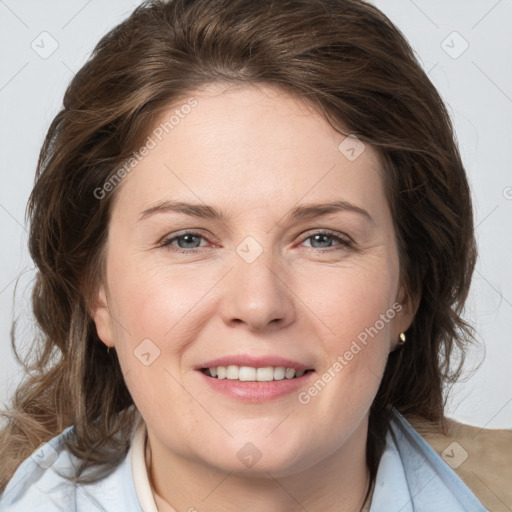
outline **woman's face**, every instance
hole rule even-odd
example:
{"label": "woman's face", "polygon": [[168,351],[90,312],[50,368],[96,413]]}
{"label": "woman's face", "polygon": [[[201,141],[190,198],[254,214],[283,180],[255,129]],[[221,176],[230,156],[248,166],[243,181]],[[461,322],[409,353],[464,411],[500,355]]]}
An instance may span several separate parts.
{"label": "woman's face", "polygon": [[391,214],[386,199],[378,156],[370,146],[339,134],[319,115],[298,100],[268,86],[220,88],[209,86],[170,108],[161,118],[163,125],[155,126],[136,166],[122,179],[110,221],[106,258],[106,287],[99,290],[99,306],[93,313],[99,335],[106,345],[115,347],[130,392],[147,425],[153,452],[227,471],[271,472],[275,475],[289,475],[316,465],[328,457],[350,453],[350,445],[365,445],[368,411],[379,386],[389,352],[394,349],[399,335],[412,321],[411,307],[402,302],[397,249]]}

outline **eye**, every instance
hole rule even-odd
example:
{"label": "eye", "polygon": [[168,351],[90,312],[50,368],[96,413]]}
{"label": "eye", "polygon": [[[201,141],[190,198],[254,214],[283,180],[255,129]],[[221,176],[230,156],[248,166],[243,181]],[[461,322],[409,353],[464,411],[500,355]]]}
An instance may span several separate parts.
{"label": "eye", "polygon": [[[322,230],[309,235],[304,241],[311,240],[311,248],[316,249],[326,249],[333,246],[332,240],[336,241],[342,247],[338,247],[338,249],[344,249],[352,247],[353,243],[351,239],[347,237],[341,236],[334,232],[326,230]],[[317,244],[320,246],[315,246],[312,244]],[[335,246],[334,250],[337,250]]]}
{"label": "eye", "polygon": [[[167,239],[165,239],[160,243],[160,247],[166,247],[172,250],[183,253],[188,252],[195,252],[195,250],[200,248],[200,243],[201,239],[206,240],[206,238],[201,234],[196,232],[188,231],[190,232],[185,232]],[[173,245],[175,241],[179,245]]]}
{"label": "eye", "polygon": [[[201,246],[201,240],[208,241],[205,236],[198,232],[188,231],[169,238],[165,239],[160,243],[160,247],[165,247],[176,252],[187,253],[194,252],[204,246]],[[353,247],[353,243],[351,239],[347,237],[328,230],[323,230],[312,233],[303,241],[311,240],[311,248],[317,250],[328,249],[334,246],[333,250],[344,249]],[[337,241],[338,248],[332,243]]]}

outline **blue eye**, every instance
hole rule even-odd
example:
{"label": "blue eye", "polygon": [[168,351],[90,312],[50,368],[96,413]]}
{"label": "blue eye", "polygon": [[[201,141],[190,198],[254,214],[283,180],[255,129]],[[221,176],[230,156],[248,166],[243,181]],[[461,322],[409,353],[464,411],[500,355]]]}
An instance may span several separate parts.
{"label": "blue eye", "polygon": [[343,248],[352,247],[352,242],[350,239],[341,237],[330,231],[319,231],[308,236],[305,240],[312,240],[312,242],[323,244],[327,240],[329,245],[321,247],[317,247],[311,246],[312,249],[327,249],[333,246],[332,241],[333,240],[337,241]]}
{"label": "blue eye", "polygon": [[[188,231],[164,240],[159,247],[165,247],[177,252],[184,253],[193,253],[201,248],[201,240],[209,241],[203,235],[197,232]],[[338,235],[334,232],[328,231],[318,231],[306,237],[303,241],[310,240],[314,243],[320,243],[321,247],[309,246],[313,249],[323,252],[322,249],[329,249],[334,246],[334,250],[351,248],[353,244],[352,240]],[[333,242],[337,242],[338,248]]]}
{"label": "blue eye", "polygon": [[[201,248],[197,245],[197,241],[201,239],[206,240],[204,236],[198,233],[194,232],[187,232],[182,234],[175,236],[169,239],[165,240],[161,243],[161,247],[167,247],[174,251],[181,252],[195,252],[196,249]],[[178,247],[174,246],[173,243],[175,241],[179,243]]]}

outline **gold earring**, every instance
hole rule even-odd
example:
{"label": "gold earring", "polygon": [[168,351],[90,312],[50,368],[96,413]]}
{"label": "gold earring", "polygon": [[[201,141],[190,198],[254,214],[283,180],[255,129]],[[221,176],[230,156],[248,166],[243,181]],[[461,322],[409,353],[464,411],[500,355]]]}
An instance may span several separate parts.
{"label": "gold earring", "polygon": [[399,336],[399,342],[398,340],[399,345],[403,345],[405,343],[406,339],[405,333],[403,331]]}

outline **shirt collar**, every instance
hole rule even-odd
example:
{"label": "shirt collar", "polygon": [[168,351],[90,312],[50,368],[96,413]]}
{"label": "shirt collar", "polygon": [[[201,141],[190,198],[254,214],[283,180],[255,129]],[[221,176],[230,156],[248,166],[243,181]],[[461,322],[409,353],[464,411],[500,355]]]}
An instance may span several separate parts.
{"label": "shirt collar", "polygon": [[132,442],[128,456],[131,457],[132,472],[135,489],[138,500],[143,512],[158,512],[149,479],[146,462],[146,439],[147,435],[145,422],[141,419],[135,430]]}
{"label": "shirt collar", "polygon": [[413,512],[417,510],[436,510],[436,512],[463,512],[469,510],[476,512],[485,512],[486,510],[476,497],[458,476],[396,409],[392,408],[392,418],[386,440],[386,447],[379,464],[370,512],[398,510],[402,512]]}

